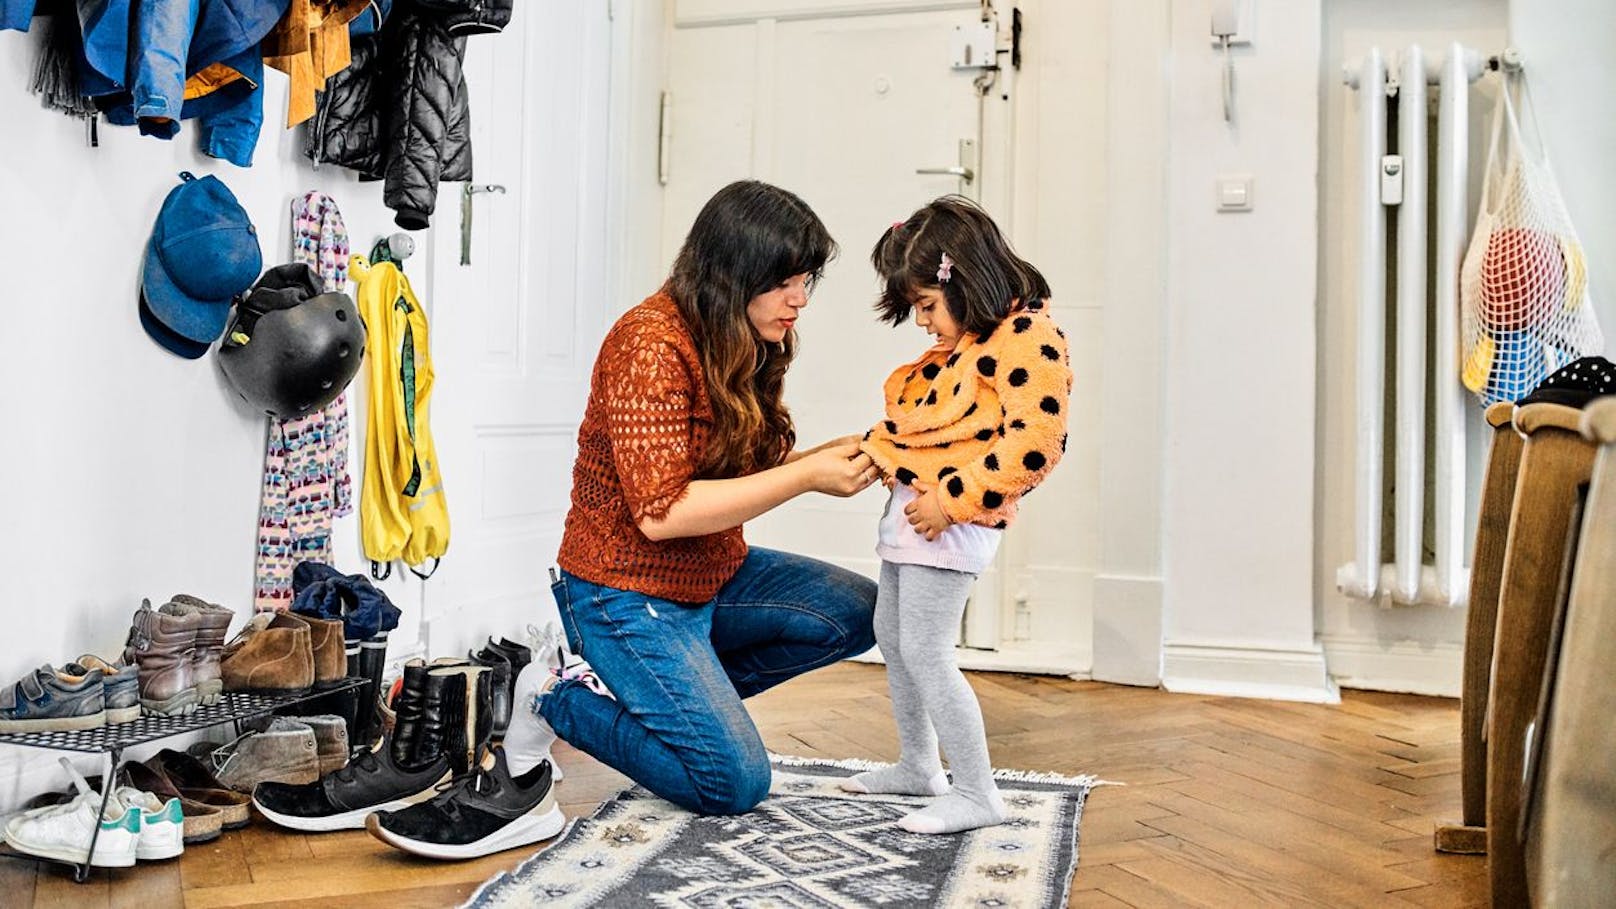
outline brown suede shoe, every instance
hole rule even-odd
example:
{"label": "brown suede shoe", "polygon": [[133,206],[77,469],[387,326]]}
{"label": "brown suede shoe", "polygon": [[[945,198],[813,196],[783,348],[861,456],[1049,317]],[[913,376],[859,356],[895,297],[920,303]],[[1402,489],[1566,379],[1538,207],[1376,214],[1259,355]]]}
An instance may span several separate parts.
{"label": "brown suede shoe", "polygon": [[314,684],[316,688],[326,688],[334,685],[347,677],[347,662],[344,635],[344,624],[342,620],[330,620],[300,613],[286,613],[288,617],[305,623],[309,626],[314,659]]}
{"label": "brown suede shoe", "polygon": [[314,660],[308,623],[287,614],[265,612],[253,616],[244,629],[226,646],[221,663],[224,691],[250,691],[275,693],[306,692],[314,684]]}
{"label": "brown suede shoe", "polygon": [[201,704],[210,705],[219,702],[222,690],[220,662],[229,627],[234,617],[234,610],[184,594],[176,594],[158,610],[162,613],[181,616],[194,616],[198,624],[193,670]]}

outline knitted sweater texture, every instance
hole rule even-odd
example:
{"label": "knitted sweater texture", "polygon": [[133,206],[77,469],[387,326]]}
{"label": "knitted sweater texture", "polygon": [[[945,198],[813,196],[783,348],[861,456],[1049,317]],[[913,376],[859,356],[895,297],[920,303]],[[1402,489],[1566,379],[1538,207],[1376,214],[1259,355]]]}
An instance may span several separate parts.
{"label": "knitted sweater texture", "polygon": [[964,336],[952,351],[938,346],[893,372],[884,385],[887,418],[867,432],[861,447],[884,473],[922,493],[941,487],[941,508],[954,523],[972,523],[1004,529],[1015,519],[1018,500],[1041,482],[1065,452],[1067,409],[1072,380],[1065,336],[1049,315],[1045,301],[1032,301],[1011,313],[987,337]]}
{"label": "knitted sweater texture", "polygon": [[595,364],[586,412],[579,432],[571,501],[558,561],[562,568],[586,581],[678,602],[705,603],[732,577],[747,555],[741,527],[703,536],[651,541],[638,528],[640,519],[664,517],[687,489],[710,432],[713,416],[699,354],[672,297],[659,292],[623,315],[605,337]]}

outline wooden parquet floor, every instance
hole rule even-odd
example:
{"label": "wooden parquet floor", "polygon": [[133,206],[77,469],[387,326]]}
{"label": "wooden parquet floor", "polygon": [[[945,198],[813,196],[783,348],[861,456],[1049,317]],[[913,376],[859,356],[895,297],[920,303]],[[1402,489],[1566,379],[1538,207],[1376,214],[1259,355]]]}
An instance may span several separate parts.
{"label": "wooden parquet floor", "polygon": [[[971,674],[985,714],[994,766],[1097,775],[1124,784],[1094,790],[1081,826],[1081,861],[1070,903],[1073,907],[1287,906],[1448,907],[1485,905],[1487,894],[1484,858],[1436,855],[1432,849],[1433,824],[1458,817],[1458,704],[1452,700],[1351,691],[1334,707],[1169,694],[1156,690],[1030,676]],[[464,863],[439,863],[403,856],[361,832],[304,835],[281,831],[258,819],[252,827],[189,851],[179,860],[119,871],[95,871],[87,884],[75,885],[64,866],[0,861],[0,904],[11,907],[385,907],[391,909],[457,905],[483,880],[524,860],[530,851],[516,850]],[[810,756],[895,759],[897,745],[881,667],[848,663],[822,670],[754,699],[749,705],[772,751]],[[585,814],[627,780],[567,748],[557,753],[568,777],[556,790],[568,816]]]}

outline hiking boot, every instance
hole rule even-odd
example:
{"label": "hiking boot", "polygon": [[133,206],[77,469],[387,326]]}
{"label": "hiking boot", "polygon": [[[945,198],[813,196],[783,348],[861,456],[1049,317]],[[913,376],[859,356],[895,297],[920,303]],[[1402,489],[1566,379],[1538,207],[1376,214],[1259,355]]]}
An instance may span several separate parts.
{"label": "hiking boot", "polygon": [[379,840],[412,854],[447,860],[470,859],[548,839],[560,833],[566,821],[552,794],[551,766],[546,760],[518,777],[510,775],[503,748],[493,747],[487,767],[479,765],[472,772],[456,779],[448,789],[427,801],[399,810],[381,810],[371,815],[365,827]]}
{"label": "hiking boot", "polygon": [[[149,793],[166,804],[171,799],[180,806],[181,839],[183,844],[192,845],[211,841],[220,837],[222,828],[223,813],[220,807],[190,798],[181,793],[166,775],[146,764],[128,762],[119,770],[119,775],[134,789]],[[143,817],[143,830],[147,818]]]}
{"label": "hiking boot", "polygon": [[198,624],[196,648],[193,660],[193,671],[199,695],[199,702],[204,705],[217,704],[223,689],[220,663],[229,628],[234,616],[234,610],[184,594],[176,594],[158,611],[174,615],[194,615]]}
{"label": "hiking boot", "polygon": [[139,689],[138,669],[135,665],[112,664],[93,654],[83,654],[75,661],[63,667],[63,671],[75,675],[82,675],[96,669],[102,673],[103,698],[106,724],[120,724],[139,719],[141,712]]}
{"label": "hiking boot", "polygon": [[283,613],[263,612],[255,615],[226,647],[221,662],[224,691],[246,691],[281,694],[307,692],[314,684],[314,664],[309,625],[301,619]]}
{"label": "hiking boot", "polygon": [[195,615],[178,616],[154,611],[149,600],[143,600],[140,608],[135,612],[123,657],[124,663],[137,665],[140,704],[148,713],[165,716],[175,716],[193,712],[201,701],[195,679],[194,652],[200,619]]}
{"label": "hiking boot", "polygon": [[[315,735],[319,778],[344,767],[349,760],[349,744],[346,721],[340,716],[324,714],[308,716],[289,715],[282,718],[309,726]],[[249,722],[253,727],[268,724],[267,718]]]}
{"label": "hiking boot", "polygon": [[100,727],[105,724],[104,693],[101,670],[90,670],[77,674],[58,671],[47,665],[32,672],[0,692],[0,732],[34,732],[80,730]]}
{"label": "hiking boot", "polygon": [[146,765],[166,778],[182,797],[217,808],[220,813],[220,828],[227,831],[246,827],[250,821],[250,797],[230,789],[217,779],[207,765],[193,755],[165,748],[147,760]]}
{"label": "hiking boot", "polygon": [[213,772],[222,784],[231,789],[250,794],[258,783],[274,781],[298,784],[313,782],[320,777],[317,744],[313,730],[301,723],[276,716],[261,730],[250,730],[231,742],[208,752]]}

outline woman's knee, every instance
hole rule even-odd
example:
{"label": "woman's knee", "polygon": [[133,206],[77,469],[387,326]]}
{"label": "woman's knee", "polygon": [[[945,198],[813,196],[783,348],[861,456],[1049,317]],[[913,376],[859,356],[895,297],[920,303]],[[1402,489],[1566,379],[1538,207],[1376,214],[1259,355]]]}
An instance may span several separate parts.
{"label": "woman's knee", "polygon": [[744,813],[755,807],[767,797],[772,780],[771,771],[765,751],[758,754],[745,756],[737,755],[735,759],[700,775],[695,781],[695,804],[684,806],[706,815],[731,815]]}

